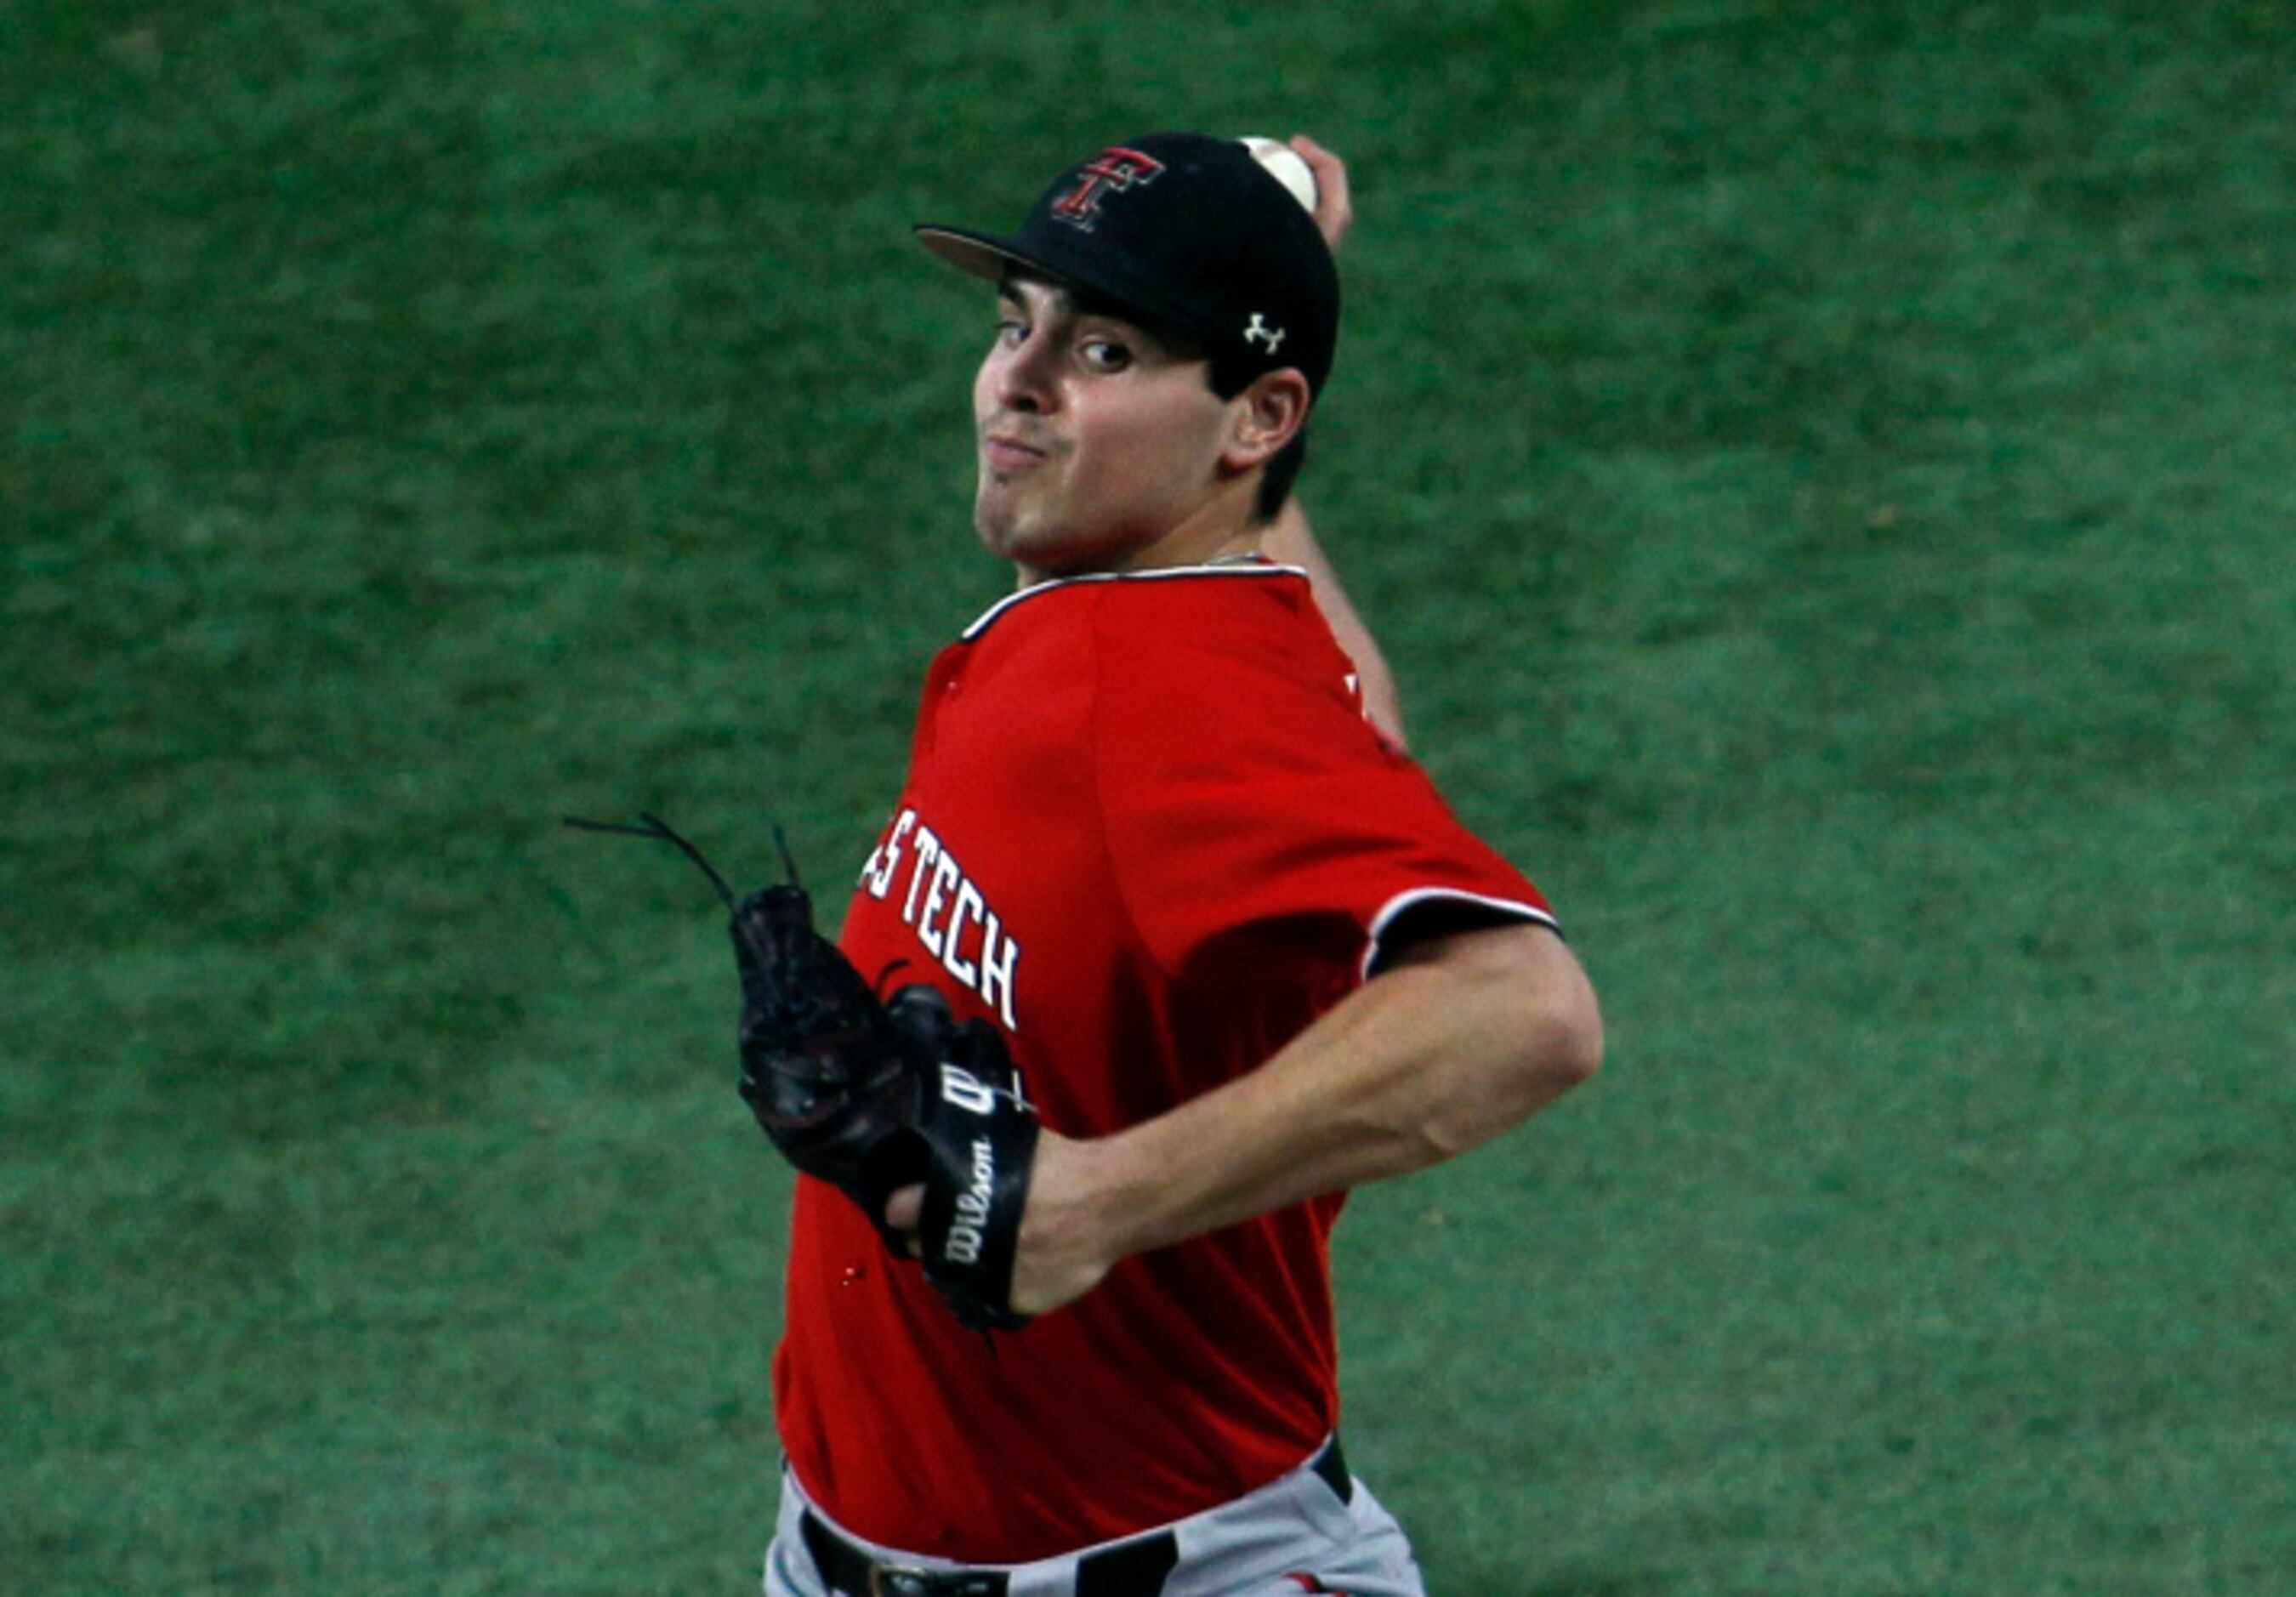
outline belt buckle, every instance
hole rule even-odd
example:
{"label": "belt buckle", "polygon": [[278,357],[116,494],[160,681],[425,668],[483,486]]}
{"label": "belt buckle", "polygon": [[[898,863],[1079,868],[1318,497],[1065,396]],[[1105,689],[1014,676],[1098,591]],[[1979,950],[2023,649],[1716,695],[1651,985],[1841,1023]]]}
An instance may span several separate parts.
{"label": "belt buckle", "polygon": [[919,1567],[900,1565],[871,1565],[867,1597],[929,1597],[934,1589],[935,1572]]}

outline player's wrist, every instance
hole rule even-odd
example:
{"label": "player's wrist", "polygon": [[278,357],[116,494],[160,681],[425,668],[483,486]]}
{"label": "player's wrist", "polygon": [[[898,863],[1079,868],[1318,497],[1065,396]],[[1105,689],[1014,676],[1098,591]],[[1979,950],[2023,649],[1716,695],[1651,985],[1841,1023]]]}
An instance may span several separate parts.
{"label": "player's wrist", "polygon": [[1123,1166],[1116,1138],[1081,1140],[1062,1137],[1047,1130],[1040,1134],[1028,1208],[1024,1216],[1014,1286],[1015,1306],[1037,1314],[1081,1297],[1132,1250],[1128,1214],[1118,1179]]}

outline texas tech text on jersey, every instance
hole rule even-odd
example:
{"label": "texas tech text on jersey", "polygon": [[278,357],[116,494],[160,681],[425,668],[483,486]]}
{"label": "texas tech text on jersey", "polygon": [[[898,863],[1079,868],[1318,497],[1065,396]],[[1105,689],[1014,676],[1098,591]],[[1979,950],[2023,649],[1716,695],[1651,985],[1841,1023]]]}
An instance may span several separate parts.
{"label": "texas tech text on jersey", "polygon": [[985,896],[929,825],[922,824],[914,807],[902,809],[863,867],[859,885],[876,900],[886,900],[908,860],[901,916],[921,944],[955,979],[980,995],[1010,1033],[1017,1033],[1015,977],[1021,949]]}

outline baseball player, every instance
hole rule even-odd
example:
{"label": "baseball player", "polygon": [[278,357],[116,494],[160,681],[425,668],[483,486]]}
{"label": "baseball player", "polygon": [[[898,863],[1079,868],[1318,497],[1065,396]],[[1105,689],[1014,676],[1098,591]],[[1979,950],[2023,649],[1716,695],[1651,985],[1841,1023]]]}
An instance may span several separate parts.
{"label": "baseball player", "polygon": [[[1307,425],[1332,369],[1340,319],[1337,273],[1318,222],[1236,141],[1169,132],[1098,150],[1059,175],[1011,235],[921,226],[927,249],[983,282],[996,306],[972,393],[978,435],[977,533],[1020,580],[931,664],[904,789],[860,876],[841,937],[853,967],[931,986],[954,1015],[1010,1053],[1034,1151],[1016,1175],[984,1134],[940,1204],[906,1184],[876,1215],[832,1183],[800,1178],[774,1398],[786,1456],[780,1519],[764,1572],[768,1597],[1201,1597],[1329,1592],[1378,1597],[1423,1591],[1406,1539],[1341,1453],[1328,1241],[1348,1189],[1458,1155],[1508,1129],[1595,1071],[1602,1036],[1593,995],[1538,889],[1464,827],[1365,707],[1359,665],[1338,643],[1305,572],[1267,553],[1313,545],[1289,498]],[[971,1264],[1005,1212],[1006,1330],[985,1335],[952,1317],[909,1250]],[[942,1071],[951,1098],[993,1097],[961,1069]],[[1302,143],[1342,200],[1337,161]]]}

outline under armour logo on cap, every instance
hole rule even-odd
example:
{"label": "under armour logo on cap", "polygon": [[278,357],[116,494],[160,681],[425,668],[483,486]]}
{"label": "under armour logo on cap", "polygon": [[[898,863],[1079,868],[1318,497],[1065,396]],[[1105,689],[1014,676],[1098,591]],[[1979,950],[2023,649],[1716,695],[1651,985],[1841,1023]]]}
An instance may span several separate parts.
{"label": "under armour logo on cap", "polygon": [[1267,327],[1263,314],[1254,313],[1243,336],[1245,342],[1263,344],[1268,354],[1275,355],[1287,334],[1285,329]]}
{"label": "under armour logo on cap", "polygon": [[1089,233],[1096,225],[1103,200],[1111,192],[1119,192],[1151,183],[1166,169],[1163,164],[1152,157],[1123,146],[1111,146],[1078,169],[1078,186],[1050,209],[1055,218]]}

